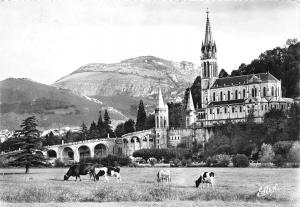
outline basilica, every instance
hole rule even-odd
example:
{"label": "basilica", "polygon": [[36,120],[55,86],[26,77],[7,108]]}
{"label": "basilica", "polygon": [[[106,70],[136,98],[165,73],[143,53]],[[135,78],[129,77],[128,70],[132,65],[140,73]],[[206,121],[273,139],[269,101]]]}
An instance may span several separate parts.
{"label": "basilica", "polygon": [[160,148],[173,147],[180,143],[185,143],[190,146],[194,139],[200,142],[204,142],[212,136],[213,132],[212,128],[216,124],[220,124],[229,121],[234,123],[246,121],[250,114],[255,122],[262,122],[264,114],[273,108],[277,109],[288,110],[294,99],[282,97],[281,85],[281,81],[276,78],[270,73],[262,73],[222,78],[218,78],[217,50],[216,43],[213,39],[209,16],[208,10],[207,15],[204,42],[202,42],[201,53],[201,68],[202,74],[198,74],[201,76],[201,105],[195,108],[190,90],[186,108],[185,128],[181,129],[169,129],[168,106],[164,103],[162,91],[158,89],[158,98],[155,113],[155,147]]}

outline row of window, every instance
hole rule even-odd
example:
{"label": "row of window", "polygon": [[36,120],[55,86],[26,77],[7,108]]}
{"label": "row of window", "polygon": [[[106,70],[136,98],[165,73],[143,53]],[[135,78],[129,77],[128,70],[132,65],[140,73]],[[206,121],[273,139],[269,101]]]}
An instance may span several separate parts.
{"label": "row of window", "polygon": [[[227,100],[231,100],[231,97],[234,100],[241,99],[245,99],[246,97],[246,89],[243,89],[242,92],[235,89],[234,96],[232,96],[230,91],[227,91]],[[271,96],[279,96],[280,91],[278,86],[276,89],[273,85],[271,88]],[[258,92],[258,89],[256,88],[252,88],[251,91],[251,95],[252,97],[256,97]],[[226,94],[221,91],[219,95],[220,99],[219,101],[225,101],[226,99]],[[264,98],[267,94],[267,89],[265,86],[263,89],[263,96]],[[213,92],[213,98],[212,96],[213,101],[216,101],[216,92]]]}
{"label": "row of window", "polygon": [[178,136],[172,136],[171,135],[170,140],[179,140],[181,138]]}
{"label": "row of window", "polygon": [[166,118],[162,116],[160,116],[160,119],[157,115],[156,120],[156,128],[166,128]]}
{"label": "row of window", "polygon": [[[224,113],[230,112],[229,111],[230,108],[232,113],[237,112],[243,112],[243,108],[242,106],[236,107],[238,106],[231,106],[233,107],[228,107],[229,108],[225,107],[224,109]],[[271,110],[272,108],[279,109],[286,109],[285,104],[279,104],[281,105],[275,104],[271,104],[270,106]],[[261,110],[264,111],[264,110],[267,111],[268,109],[268,105],[266,104],[262,105],[261,106]],[[222,113],[220,109],[222,108],[217,108],[216,111],[217,115],[218,114]],[[210,109],[210,114],[213,114],[213,109]],[[199,119],[203,119],[199,117],[203,117],[201,116],[199,116],[201,114],[198,114],[198,120]],[[290,104],[287,104],[287,108],[289,105]],[[204,116],[205,118],[205,114],[203,114]],[[254,108],[254,106],[251,107]]]}
{"label": "row of window", "polygon": [[204,77],[212,77],[210,76],[216,77],[217,75],[217,68],[216,63],[209,63],[208,61],[203,63],[203,66],[204,70],[203,68]]}

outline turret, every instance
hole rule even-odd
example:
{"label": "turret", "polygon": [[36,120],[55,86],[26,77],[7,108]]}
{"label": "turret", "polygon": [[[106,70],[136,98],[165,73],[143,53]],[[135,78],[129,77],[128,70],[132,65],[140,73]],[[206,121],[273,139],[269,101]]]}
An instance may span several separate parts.
{"label": "turret", "polygon": [[168,138],[167,134],[169,126],[168,107],[168,105],[164,103],[161,90],[159,87],[158,91],[157,104],[156,103],[155,114],[155,135],[156,133],[155,142],[155,147],[158,148],[166,148],[168,141],[167,143]]}
{"label": "turret", "polygon": [[193,100],[191,92],[191,90],[190,88],[188,100],[187,102],[186,113],[186,127],[190,127],[194,124],[196,119],[196,116]]}
{"label": "turret", "polygon": [[169,127],[168,110],[168,105],[164,103],[161,90],[159,87],[158,92],[158,96],[157,103],[155,111],[155,128],[159,128],[166,129]]}

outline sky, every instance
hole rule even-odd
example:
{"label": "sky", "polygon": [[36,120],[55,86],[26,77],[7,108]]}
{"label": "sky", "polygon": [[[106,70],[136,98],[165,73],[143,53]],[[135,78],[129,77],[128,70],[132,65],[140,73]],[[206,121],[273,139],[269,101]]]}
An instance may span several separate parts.
{"label": "sky", "polygon": [[292,38],[299,38],[300,23],[299,19],[300,10],[299,3],[293,1],[247,0],[249,1],[223,0],[208,1],[168,0],[161,1],[155,0],[88,0],[25,0],[21,1],[13,0],[0,0],[0,81],[10,77],[21,78],[27,78],[46,84],[50,84],[88,63],[114,63],[126,59],[139,56],[150,55],[173,61],[189,61],[200,65],[200,51],[201,43],[204,39],[206,16],[206,11],[208,7],[213,38],[216,41],[219,71],[222,67],[228,72],[238,68],[241,63],[249,63],[263,52],[278,46],[284,46],[287,39]]}

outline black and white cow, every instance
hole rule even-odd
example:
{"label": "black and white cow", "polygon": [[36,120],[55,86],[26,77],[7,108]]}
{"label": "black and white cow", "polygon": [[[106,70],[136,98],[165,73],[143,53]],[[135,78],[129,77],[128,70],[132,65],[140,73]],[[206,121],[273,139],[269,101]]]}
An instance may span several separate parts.
{"label": "black and white cow", "polygon": [[204,183],[209,184],[213,187],[214,187],[214,179],[215,173],[213,172],[205,172],[201,173],[199,178],[195,181],[196,187],[200,187],[198,186],[202,183],[203,185]]}
{"label": "black and white cow", "polygon": [[108,176],[115,177],[117,178],[117,182],[120,182],[121,181],[120,168],[118,167],[102,167],[100,168],[95,168],[96,176],[95,174],[95,179],[98,180],[99,180],[100,175],[101,176],[105,176],[104,177],[107,182],[109,182],[108,178],[106,177]]}
{"label": "black and white cow", "polygon": [[68,177],[75,176],[76,178],[76,182],[78,177],[81,181],[80,175],[85,175],[90,174],[90,180],[92,176],[93,177],[95,182],[95,166],[92,164],[86,163],[88,164],[76,164],[71,166],[68,171],[64,176],[64,180],[68,180],[70,178]]}

